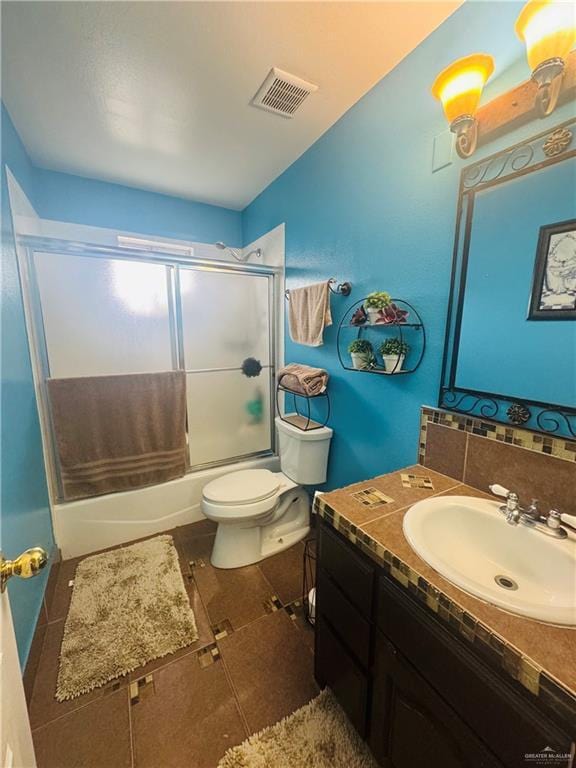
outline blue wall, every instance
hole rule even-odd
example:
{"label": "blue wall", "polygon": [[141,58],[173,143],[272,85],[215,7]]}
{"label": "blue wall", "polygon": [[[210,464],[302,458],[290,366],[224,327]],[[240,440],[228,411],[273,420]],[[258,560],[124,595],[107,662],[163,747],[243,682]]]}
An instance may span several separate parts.
{"label": "blue wall", "polygon": [[[34,170],[6,111],[2,106],[1,115],[2,127],[1,208],[2,279],[1,290],[1,386],[2,443],[1,448],[1,547],[6,558],[13,558],[31,546],[39,545],[52,552],[53,539],[39,424],[25,324],[8,195],[5,164],[7,164],[28,196],[34,200]],[[27,657],[36,621],[40,612],[48,573],[48,568],[41,575],[30,581],[11,579],[8,589],[22,667]]]}
{"label": "blue wall", "polygon": [[36,168],[36,205],[38,214],[43,218],[135,232],[140,234],[201,242],[215,242],[221,240],[232,246],[242,246],[241,213],[237,211],[87,178]]}
{"label": "blue wall", "polygon": [[[486,100],[529,77],[522,46],[514,35],[514,21],[520,9],[520,3],[468,2],[394,69],[243,211],[244,242],[249,242],[283,221],[286,225],[287,287],[334,277],[354,283],[351,298],[332,297],[334,324],[325,334],[325,345],[315,349],[294,344],[286,337],[286,360],[321,366],[330,371],[334,435],[327,487],[333,487],[395,469],[416,461],[420,405],[437,403],[451,262],[458,182],[463,163],[458,158],[449,166],[432,174],[433,138],[447,129],[440,106],[429,93],[434,75],[454,59],[477,50],[493,54],[500,79],[485,93]],[[389,377],[343,371],[338,362],[335,349],[336,327],[345,308],[372,290],[385,290],[414,304],[424,318],[429,342],[423,364],[413,376]],[[567,118],[565,109],[552,116],[508,135],[478,152],[472,161]]]}
{"label": "blue wall", "polygon": [[[536,251],[540,227],[576,218],[576,159],[572,159],[477,194],[475,200],[456,381],[457,386],[510,395],[514,397],[576,406],[576,323],[569,321],[535,321],[527,319]],[[507,226],[497,226],[504,219]]]}

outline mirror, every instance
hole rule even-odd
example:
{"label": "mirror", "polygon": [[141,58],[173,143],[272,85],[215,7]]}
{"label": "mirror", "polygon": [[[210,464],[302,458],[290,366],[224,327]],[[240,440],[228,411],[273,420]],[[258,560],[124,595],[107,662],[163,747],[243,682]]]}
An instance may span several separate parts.
{"label": "mirror", "polygon": [[576,235],[576,120],[571,121],[463,169],[460,181],[450,302],[440,400],[441,407],[560,435],[576,437]]}

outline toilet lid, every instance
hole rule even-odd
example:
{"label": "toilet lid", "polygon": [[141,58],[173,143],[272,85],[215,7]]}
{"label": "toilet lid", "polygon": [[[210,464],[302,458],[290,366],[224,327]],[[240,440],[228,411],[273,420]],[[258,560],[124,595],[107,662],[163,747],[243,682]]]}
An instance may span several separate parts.
{"label": "toilet lid", "polygon": [[241,504],[261,501],[273,495],[278,491],[280,484],[278,476],[268,470],[260,469],[244,470],[227,474],[207,484],[203,490],[203,495],[206,500],[219,504]]}

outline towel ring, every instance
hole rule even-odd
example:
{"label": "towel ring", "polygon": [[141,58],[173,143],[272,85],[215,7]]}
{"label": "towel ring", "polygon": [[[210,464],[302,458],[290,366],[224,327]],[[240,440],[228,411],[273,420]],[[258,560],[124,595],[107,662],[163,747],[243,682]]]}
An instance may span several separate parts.
{"label": "towel ring", "polygon": [[[349,281],[338,283],[336,279],[332,277],[327,282],[331,293],[345,296],[349,296],[352,289],[352,285]],[[285,298],[289,301],[290,295],[290,290],[286,288],[285,292]]]}

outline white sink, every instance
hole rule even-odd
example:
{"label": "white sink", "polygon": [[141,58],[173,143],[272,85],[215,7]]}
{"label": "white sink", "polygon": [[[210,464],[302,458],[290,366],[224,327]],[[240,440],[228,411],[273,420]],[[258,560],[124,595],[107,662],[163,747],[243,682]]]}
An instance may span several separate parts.
{"label": "white sink", "polygon": [[496,502],[463,496],[444,496],[421,501],[411,507],[404,517],[403,526],[405,536],[417,554],[444,577],[467,592],[512,613],[555,624],[576,626],[576,541],[570,539],[558,540],[522,525],[513,526],[507,523]]}

